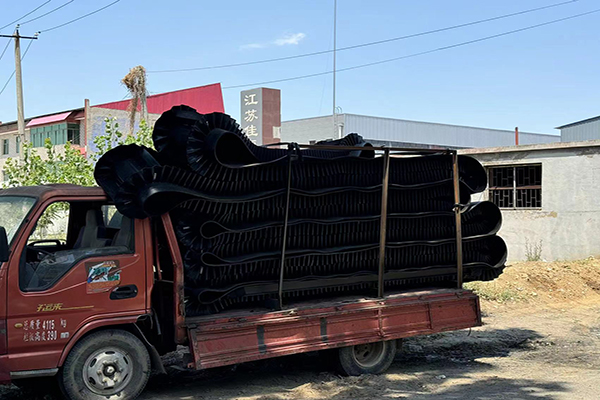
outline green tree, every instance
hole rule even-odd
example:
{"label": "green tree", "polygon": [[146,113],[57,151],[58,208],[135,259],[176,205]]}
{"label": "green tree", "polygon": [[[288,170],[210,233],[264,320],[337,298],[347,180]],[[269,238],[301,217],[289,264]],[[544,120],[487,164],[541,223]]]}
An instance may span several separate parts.
{"label": "green tree", "polygon": [[57,151],[57,147],[52,145],[50,139],[46,139],[42,153],[46,153],[44,158],[33,146],[29,141],[22,144],[23,159],[9,158],[4,165],[5,187],[38,185],[54,183],[75,183],[88,186],[94,185],[93,172],[93,166],[80,151],[69,143],[65,144],[62,152]]}
{"label": "green tree", "polygon": [[[47,155],[44,159],[29,141],[22,144],[23,159],[17,159],[10,158],[5,162],[4,173],[8,181],[4,182],[4,187],[17,186],[29,186],[53,183],[75,183],[87,186],[91,186],[95,184],[93,176],[93,166],[77,148],[72,147],[70,143],[64,144],[64,152],[58,152],[56,147],[52,145],[50,139],[46,139],[43,151]],[[63,202],[53,204],[47,208],[38,222],[37,234],[42,234],[68,211],[68,204]]]}
{"label": "green tree", "polygon": [[57,146],[53,146],[50,139],[46,139],[43,149],[35,149],[31,142],[23,142],[22,147],[23,158],[8,158],[4,166],[4,174],[5,178],[4,187],[29,186],[58,183],[70,183],[88,186],[96,185],[93,173],[95,162],[104,154],[111,149],[119,145],[138,144],[153,148],[152,137],[152,130],[143,119],[140,123],[139,129],[134,135],[126,135],[121,132],[116,118],[108,116],[105,120],[105,133],[94,138],[93,142],[98,150],[87,158],[75,147],[68,142],[64,146],[64,152],[57,151]]}
{"label": "green tree", "polygon": [[138,131],[132,135],[123,134],[119,129],[119,125],[115,117],[108,117],[104,119],[105,125],[105,131],[104,135],[98,135],[92,140],[97,149],[97,151],[90,156],[93,162],[97,161],[101,156],[114,147],[121,145],[136,144],[152,148],[154,148],[152,138],[152,128],[147,124],[145,120],[141,120],[140,122]]}
{"label": "green tree", "polygon": [[[87,159],[79,150],[68,142],[63,147],[64,151],[57,151],[57,146],[53,146],[49,137],[45,141],[43,149],[36,149],[31,142],[22,142],[22,158],[8,158],[4,166],[5,181],[2,187],[31,186],[56,183],[69,183],[95,187],[96,183],[93,174],[95,162],[105,153],[118,145],[137,144],[153,148],[152,137],[152,130],[144,120],[140,121],[139,131],[133,135],[125,135],[119,131],[119,126],[116,118],[105,118],[105,133],[94,138],[97,151]],[[41,238],[46,237],[45,232],[54,222],[64,218],[68,209],[68,203],[61,202],[53,204],[47,208],[38,222],[38,226],[35,233]],[[45,157],[41,156],[45,153]]]}

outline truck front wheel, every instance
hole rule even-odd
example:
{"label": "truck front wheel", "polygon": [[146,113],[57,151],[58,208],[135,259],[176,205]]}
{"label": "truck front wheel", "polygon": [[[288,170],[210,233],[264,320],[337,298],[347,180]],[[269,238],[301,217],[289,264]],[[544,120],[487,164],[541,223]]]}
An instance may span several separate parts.
{"label": "truck front wheel", "polygon": [[385,372],[389,367],[395,358],[397,347],[396,340],[390,340],[357,345],[353,346],[345,347],[339,349],[339,360],[341,368],[347,375],[354,376],[365,374],[379,374]]}
{"label": "truck front wheel", "polygon": [[58,381],[64,394],[69,400],[105,400],[110,399],[133,400],[142,392],[148,380],[151,370],[151,361],[147,350],[144,345],[135,335],[123,330],[105,330],[89,334],[73,347],[64,364]]}

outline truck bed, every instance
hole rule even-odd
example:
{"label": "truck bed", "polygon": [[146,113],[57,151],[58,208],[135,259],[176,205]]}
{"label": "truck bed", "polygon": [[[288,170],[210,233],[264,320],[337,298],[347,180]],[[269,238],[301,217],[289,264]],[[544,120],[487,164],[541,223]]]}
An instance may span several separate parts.
{"label": "truck bed", "polygon": [[388,294],[383,298],[371,298],[341,297],[333,299],[297,303],[278,311],[258,310],[239,310],[210,315],[187,318],[185,322],[196,369],[203,369],[285,355],[401,338],[467,328],[481,325],[481,316],[478,297],[471,291],[454,289],[422,289]]}

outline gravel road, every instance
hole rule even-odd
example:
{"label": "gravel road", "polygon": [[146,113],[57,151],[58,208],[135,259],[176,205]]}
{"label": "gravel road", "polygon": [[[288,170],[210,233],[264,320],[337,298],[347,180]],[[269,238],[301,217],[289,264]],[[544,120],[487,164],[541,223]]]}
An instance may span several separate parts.
{"label": "gravel road", "polygon": [[[473,286],[481,294],[484,326],[474,329],[407,339],[389,371],[381,376],[342,377],[333,372],[325,357],[314,354],[291,356],[194,373],[168,367],[169,375],[152,377],[141,399],[146,400],[275,400],[318,399],[346,400],[367,399],[453,399],[508,400],[571,399],[600,400],[598,385],[600,381],[600,260],[591,259],[575,262],[523,263],[507,269],[498,280]],[[51,400],[57,398],[50,394],[36,396],[12,386],[0,388],[0,398],[8,400],[40,399]],[[164,360],[176,365],[176,354]]]}
{"label": "gravel road", "polygon": [[600,304],[572,304],[567,308],[519,308],[489,310],[481,328],[406,340],[393,365],[387,373],[381,376],[341,377],[329,371],[321,358],[315,355],[298,355],[193,375],[180,373],[171,375],[168,379],[152,381],[142,400],[190,399],[216,400],[221,399],[257,400],[318,399],[352,400],[359,399],[483,399],[488,400],[599,399],[598,384],[600,380]]}

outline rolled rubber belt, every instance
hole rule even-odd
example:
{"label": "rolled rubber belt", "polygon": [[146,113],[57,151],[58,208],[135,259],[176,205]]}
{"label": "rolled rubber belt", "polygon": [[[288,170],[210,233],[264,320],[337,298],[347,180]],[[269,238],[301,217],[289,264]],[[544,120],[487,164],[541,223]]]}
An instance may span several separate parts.
{"label": "rolled rubber belt", "polygon": [[[124,215],[136,218],[153,217],[170,212],[184,260],[188,315],[214,313],[230,308],[271,304],[278,293],[288,177],[291,171],[289,211],[282,292],[287,301],[332,295],[365,293],[377,286],[377,274],[383,162],[359,135],[351,134],[337,141],[318,142],[330,146],[355,146],[357,150],[300,150],[297,145],[282,150],[257,146],[247,138],[233,119],[221,112],[203,115],[186,106],[178,106],[164,113],[155,124],[153,138],[157,152],[137,145],[120,146],[106,153],[96,164],[95,178]],[[390,162],[384,286],[389,289],[429,286],[450,286],[456,279],[456,240],[451,154],[393,158]],[[496,235],[501,225],[501,213],[491,202],[470,203],[470,195],[484,190],[488,184],[485,170],[474,158],[458,156],[465,281],[494,279],[502,272],[507,254],[505,243]]]}

